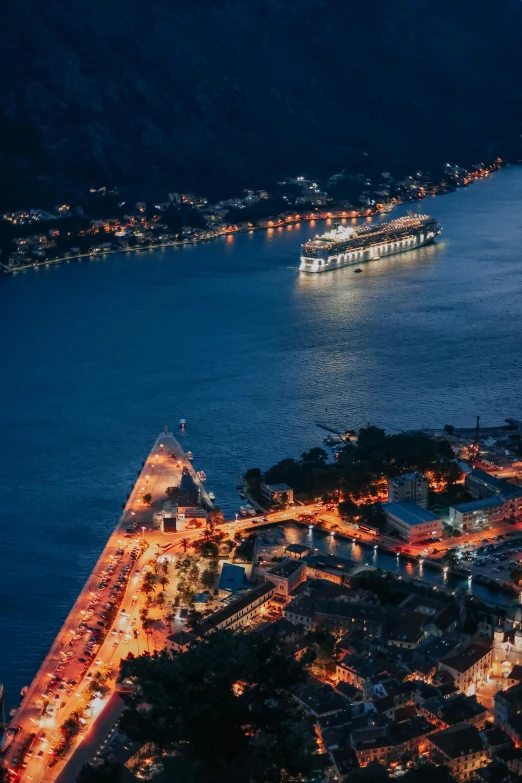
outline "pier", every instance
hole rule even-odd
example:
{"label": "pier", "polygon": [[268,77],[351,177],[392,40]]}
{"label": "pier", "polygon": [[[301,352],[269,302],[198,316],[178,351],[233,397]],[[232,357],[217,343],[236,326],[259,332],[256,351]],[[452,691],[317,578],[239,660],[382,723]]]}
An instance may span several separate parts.
{"label": "pier", "polygon": [[169,449],[175,455],[176,459],[181,459],[189,472],[194,482],[198,487],[202,504],[209,511],[214,509],[214,504],[210,499],[203,483],[199,477],[191,462],[187,457],[178,440],[170,433],[166,435],[158,437],[157,442],[161,441],[163,436],[164,443],[164,447]]}
{"label": "pier", "polygon": [[[5,752],[3,763],[21,781],[29,780],[50,783],[58,778],[65,780],[61,773],[69,765],[79,744],[89,747],[98,733],[97,724],[106,722],[109,701],[113,712],[115,703],[122,709],[124,704],[111,698],[115,691],[115,680],[121,660],[131,653],[139,655],[146,641],[139,623],[139,610],[144,597],[140,592],[142,567],[154,562],[168,548],[173,549],[183,537],[190,539],[201,535],[201,529],[187,529],[167,535],[162,533],[153,522],[155,512],[162,509],[168,486],[179,486],[183,469],[188,470],[200,492],[201,502],[211,511],[213,505],[195,470],[174,435],[166,430],[157,437],[134,485],[114,530],[19,706],[12,717],[6,733],[10,743]],[[83,704],[89,704],[85,724],[58,758],[52,751],[62,738],[60,727]],[[104,684],[105,696],[93,700],[88,689],[93,675],[105,670],[110,672]],[[114,619],[103,621],[109,598],[116,609]],[[87,641],[88,634],[100,634],[100,641],[91,647]],[[166,636],[169,632],[166,626],[156,632]],[[151,497],[150,505],[143,500],[149,493]],[[68,779],[74,780],[79,769],[75,771]]]}

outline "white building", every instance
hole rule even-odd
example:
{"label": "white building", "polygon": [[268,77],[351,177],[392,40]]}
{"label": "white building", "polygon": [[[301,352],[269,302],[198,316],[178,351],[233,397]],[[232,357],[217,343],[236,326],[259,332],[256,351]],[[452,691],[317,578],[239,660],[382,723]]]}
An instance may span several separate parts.
{"label": "white building", "polygon": [[463,531],[490,527],[503,520],[505,516],[509,516],[509,511],[506,512],[505,505],[501,499],[497,497],[489,497],[482,499],[456,505],[450,507],[449,515],[451,524]]}
{"label": "white building", "polygon": [[393,503],[398,503],[408,501],[415,503],[423,508],[427,508],[429,485],[427,479],[419,471],[414,473],[406,474],[396,478],[388,480],[388,502]]}
{"label": "white building", "polygon": [[442,521],[440,517],[420,506],[408,501],[403,502],[383,504],[383,508],[388,524],[397,531],[400,537],[412,545],[418,544],[425,541],[437,539],[442,537]]}

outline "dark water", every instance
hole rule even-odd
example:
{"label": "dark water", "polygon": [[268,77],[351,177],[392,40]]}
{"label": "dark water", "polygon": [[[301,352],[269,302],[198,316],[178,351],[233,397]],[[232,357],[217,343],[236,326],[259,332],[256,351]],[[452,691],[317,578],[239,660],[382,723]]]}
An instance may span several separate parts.
{"label": "dark water", "polygon": [[294,524],[289,524],[261,534],[260,550],[265,537],[269,544],[272,537],[281,536],[283,544],[300,543],[319,553],[326,553],[352,560],[359,564],[386,570],[409,580],[418,580],[433,585],[436,590],[440,586],[450,590],[472,595],[491,604],[508,607],[513,601],[509,594],[500,592],[493,594],[483,585],[442,573],[439,569],[430,567],[419,561],[412,562],[402,557],[382,551],[376,545],[364,544],[348,539]]}
{"label": "dark water", "polygon": [[282,456],[295,455],[322,439],[316,420],[352,427],[369,421],[394,429],[419,425],[472,424],[477,413],[485,424],[521,414],[520,373],[522,362],[522,169],[513,168],[461,191],[414,206],[439,218],[445,230],[439,245],[365,265],[358,276],[350,268],[318,276],[298,275],[299,244],[325,226],[305,225],[267,233],[259,232],[201,246],[124,254],[26,272],[0,280],[2,382],[0,386],[2,568],[0,572],[0,605],[2,612],[1,676],[12,702],[21,686],[29,682],[112,529],[131,484],[158,431],[184,417],[189,421],[185,441],[227,513],[239,505],[234,488],[240,470],[253,465],[267,466]]}

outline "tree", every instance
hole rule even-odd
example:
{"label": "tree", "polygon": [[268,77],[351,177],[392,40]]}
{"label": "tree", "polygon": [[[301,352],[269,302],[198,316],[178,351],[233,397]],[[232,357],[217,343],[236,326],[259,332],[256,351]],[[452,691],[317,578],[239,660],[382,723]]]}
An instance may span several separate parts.
{"label": "tree", "polygon": [[144,631],[146,635],[147,645],[147,651],[149,651],[149,637],[152,633],[152,628],[154,624],[154,620],[151,618],[147,618],[142,624],[143,631]]}
{"label": "tree", "polygon": [[79,720],[78,716],[71,715],[68,719],[64,721],[60,728],[61,732],[65,739],[69,739],[79,733],[80,727]]}
{"label": "tree", "polygon": [[158,583],[162,586],[163,590],[164,590],[167,585],[170,584],[170,580],[168,576],[164,574],[157,578]]}
{"label": "tree", "polygon": [[117,616],[118,612],[118,606],[114,605],[108,608],[105,613],[106,615],[105,619],[106,627],[110,628],[114,622]]}
{"label": "tree", "polygon": [[385,430],[374,426],[369,425],[368,427],[359,429],[357,447],[365,449],[370,449],[382,443],[385,437]]}
{"label": "tree", "polygon": [[302,453],[301,458],[302,463],[315,463],[321,465],[326,464],[328,459],[328,455],[326,451],[319,447],[313,447],[307,452]]}
{"label": "tree", "polygon": [[192,608],[188,613],[187,618],[187,622],[190,628],[194,628],[198,623],[201,618],[201,612],[197,611],[196,609]]}
{"label": "tree", "polygon": [[341,517],[346,518],[353,520],[355,517],[359,516],[359,507],[350,498],[346,498],[338,504],[338,510]]}
{"label": "tree", "polygon": [[447,766],[444,765],[445,758],[440,754],[442,763],[436,765],[432,763],[424,762],[420,762],[416,768],[407,771],[400,779],[405,783],[455,783],[455,780],[451,774]]}
{"label": "tree", "polygon": [[155,590],[157,578],[155,573],[152,571],[146,571],[144,578],[144,584],[148,584],[149,585]]}
{"label": "tree", "polygon": [[458,555],[458,550],[455,548],[451,548],[447,550],[447,551],[443,559],[445,563],[451,566],[457,566],[460,559]]}
{"label": "tree", "polygon": [[190,605],[194,596],[198,590],[199,584],[199,571],[197,563],[192,556],[187,556],[176,564],[180,574],[177,586],[177,590],[184,605]]}
{"label": "tree", "polygon": [[172,633],[172,622],[175,620],[176,616],[172,611],[170,611],[165,615],[165,619],[169,626],[169,629]]}
{"label": "tree", "polygon": [[143,495],[143,500],[146,504],[150,505],[152,500],[152,496],[151,493],[145,493],[147,494]]}
{"label": "tree", "polygon": [[165,592],[161,591],[156,598],[156,603],[159,607],[163,607],[165,603]]}
{"label": "tree", "polygon": [[288,504],[289,500],[289,496],[288,492],[282,492],[280,496],[280,503],[283,508],[286,508]]}
{"label": "tree", "polygon": [[[136,677],[138,691],[126,697],[126,707],[121,720],[121,730],[135,741],[152,743],[152,752],[158,759],[173,756],[192,771],[192,780],[206,780],[210,783],[277,783],[301,780],[319,766],[312,724],[303,720],[291,693],[292,687],[305,680],[305,671],[300,663],[278,651],[276,642],[256,636],[217,630],[189,648],[183,655],[170,656],[166,651],[149,657],[127,660],[122,663],[122,675]],[[149,706],[146,712],[139,708],[144,702]]]}
{"label": "tree", "polygon": [[365,503],[358,507],[361,517],[360,521],[365,524],[368,524],[379,529],[383,529],[386,524],[386,518],[380,502],[375,503]]}
{"label": "tree", "polygon": [[202,572],[201,579],[201,583],[204,588],[209,589],[212,587],[216,578],[216,572],[211,570],[207,568]]}
{"label": "tree", "polygon": [[387,771],[382,765],[377,762],[371,762],[365,767],[357,769],[349,773],[346,779],[347,783],[386,783],[391,779]]}
{"label": "tree", "polygon": [[454,425],[448,424],[447,423],[444,427],[444,432],[445,430],[448,434],[452,435],[455,429]]}
{"label": "tree", "polygon": [[119,783],[123,778],[124,767],[119,761],[105,761],[100,765],[94,767],[89,764],[83,765],[77,778],[75,783]]}
{"label": "tree", "polygon": [[147,596],[150,596],[154,591],[155,593],[155,585],[147,581],[144,581],[140,588],[141,592]]}
{"label": "tree", "polygon": [[200,553],[203,558],[208,558],[217,557],[219,550],[217,544],[212,541],[206,541],[201,545]]}
{"label": "tree", "polygon": [[166,494],[169,501],[174,504],[176,503],[179,497],[180,492],[180,488],[178,487],[167,487],[166,491],[165,489],[165,494]]}
{"label": "tree", "polygon": [[252,559],[255,546],[256,536],[255,534],[250,534],[237,548],[235,553],[235,557],[245,562],[250,562]]}
{"label": "tree", "polygon": [[222,509],[216,507],[209,512],[208,518],[209,524],[213,527],[222,524],[224,521],[224,514]]}
{"label": "tree", "polygon": [[315,657],[310,667],[313,674],[319,677],[327,677],[336,672],[336,663],[337,657],[335,651],[336,640],[333,634],[326,631],[316,631]]}
{"label": "tree", "polygon": [[236,543],[231,539],[226,539],[221,542],[220,546],[222,547],[224,551],[229,553],[236,547]]}
{"label": "tree", "polygon": [[261,479],[261,469],[257,468],[252,468],[246,471],[244,475],[244,480],[248,483],[252,481],[257,481]]}
{"label": "tree", "polygon": [[190,545],[190,541],[186,538],[182,538],[179,542],[179,544],[183,550],[185,554]]}

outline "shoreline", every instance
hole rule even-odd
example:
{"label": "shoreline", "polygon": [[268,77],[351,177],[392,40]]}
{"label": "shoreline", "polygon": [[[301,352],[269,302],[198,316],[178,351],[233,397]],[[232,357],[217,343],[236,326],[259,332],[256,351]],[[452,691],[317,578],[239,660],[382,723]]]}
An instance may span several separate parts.
{"label": "shoreline", "polygon": [[[412,564],[422,563],[424,568],[446,574],[454,579],[464,582],[470,577],[468,572],[455,566],[446,566],[438,560],[411,554],[401,553],[401,559]],[[396,573],[383,566],[371,566],[372,570],[381,571],[390,575],[393,580],[416,583],[430,590],[434,590],[448,595],[463,594],[462,584],[449,587],[443,584],[434,584],[425,580],[419,576],[412,576]],[[495,609],[503,609],[503,604],[494,600],[494,594],[499,593],[515,599],[519,593],[510,585],[505,583],[497,585],[497,590],[493,591],[488,589],[496,584],[486,577],[475,575],[473,581],[487,588],[491,595],[487,597],[479,596],[470,593],[469,597],[481,602]],[[308,529],[308,523],[293,518],[283,521],[279,520],[245,528],[245,533],[249,534],[268,531],[273,528],[291,525]],[[381,541],[375,544],[362,538],[357,538],[357,545],[369,550],[377,549],[384,554],[395,555],[397,550]],[[349,543],[355,540],[352,535],[341,531],[335,531],[335,538]],[[331,533],[328,528],[318,525],[314,525],[314,531],[328,539]],[[359,565],[358,561],[353,560],[354,565]],[[342,555],[346,559],[352,559]]]}
{"label": "shoreline", "polygon": [[115,254],[178,247],[191,246],[209,242],[240,234],[252,233],[256,231],[272,231],[279,228],[317,221],[325,221],[337,219],[344,220],[366,220],[385,215],[390,214],[398,207],[416,203],[420,203],[426,199],[450,194],[479,180],[487,178],[492,174],[502,170],[505,166],[492,164],[492,168],[485,174],[472,175],[469,181],[462,185],[434,194],[427,194],[423,198],[410,200],[398,201],[387,210],[377,210],[368,214],[354,214],[355,210],[348,210],[338,206],[333,206],[326,212],[321,212],[316,215],[310,213],[296,219],[292,218],[273,221],[266,219],[272,225],[254,225],[241,229],[234,227],[223,231],[212,236],[187,238],[183,240],[174,240],[170,242],[106,250],[101,252],[88,252],[54,258],[10,268],[3,265],[0,272],[0,276],[46,267],[84,258],[95,259]]}
{"label": "shoreline", "polygon": [[[108,597],[100,586],[105,570],[120,552],[137,546],[136,541],[146,542],[146,548],[131,562],[132,570],[154,560],[162,551],[155,546],[162,536],[155,524],[151,507],[143,505],[141,495],[146,486],[156,495],[163,499],[163,485],[175,482],[181,460],[201,489],[203,500],[212,508],[212,504],[193,467],[173,432],[166,430],[156,437],[126,500],[114,526],[81,589],[56,633],[51,645],[17,706],[11,710],[5,725],[5,735],[12,737],[5,749],[3,759],[8,768],[14,768],[22,778],[31,778],[21,766],[29,748],[39,744],[38,736],[43,728],[54,742],[59,733],[58,725],[71,711],[71,696],[61,695],[66,701],[56,710],[65,709],[61,714],[45,712],[46,704],[53,706],[56,700],[46,699],[44,693],[60,666],[75,667],[73,671],[75,682],[73,695],[84,693],[89,681],[87,674],[95,671],[101,660],[114,669],[106,681],[111,696],[115,691],[114,672],[119,670],[119,657],[131,649],[130,641],[127,649],[114,651],[112,630],[120,621],[122,608],[129,614],[137,614],[139,589],[135,578],[129,577],[118,597],[111,600],[117,608],[114,619],[105,625],[103,638],[96,651],[79,668],[77,655],[81,655],[82,640],[69,655],[65,651],[73,645],[69,641],[80,623],[91,622],[88,614],[100,609]],[[79,733],[54,766],[51,762],[54,757],[45,755],[40,779],[50,781],[59,776],[83,736]],[[130,538],[124,531],[131,520],[135,520],[136,529]],[[199,530],[188,529],[185,534],[190,537],[201,534]],[[35,764],[40,760],[32,755],[28,764]],[[176,461],[169,459],[171,452],[176,455]],[[98,717],[96,713],[90,720],[94,723]]]}

